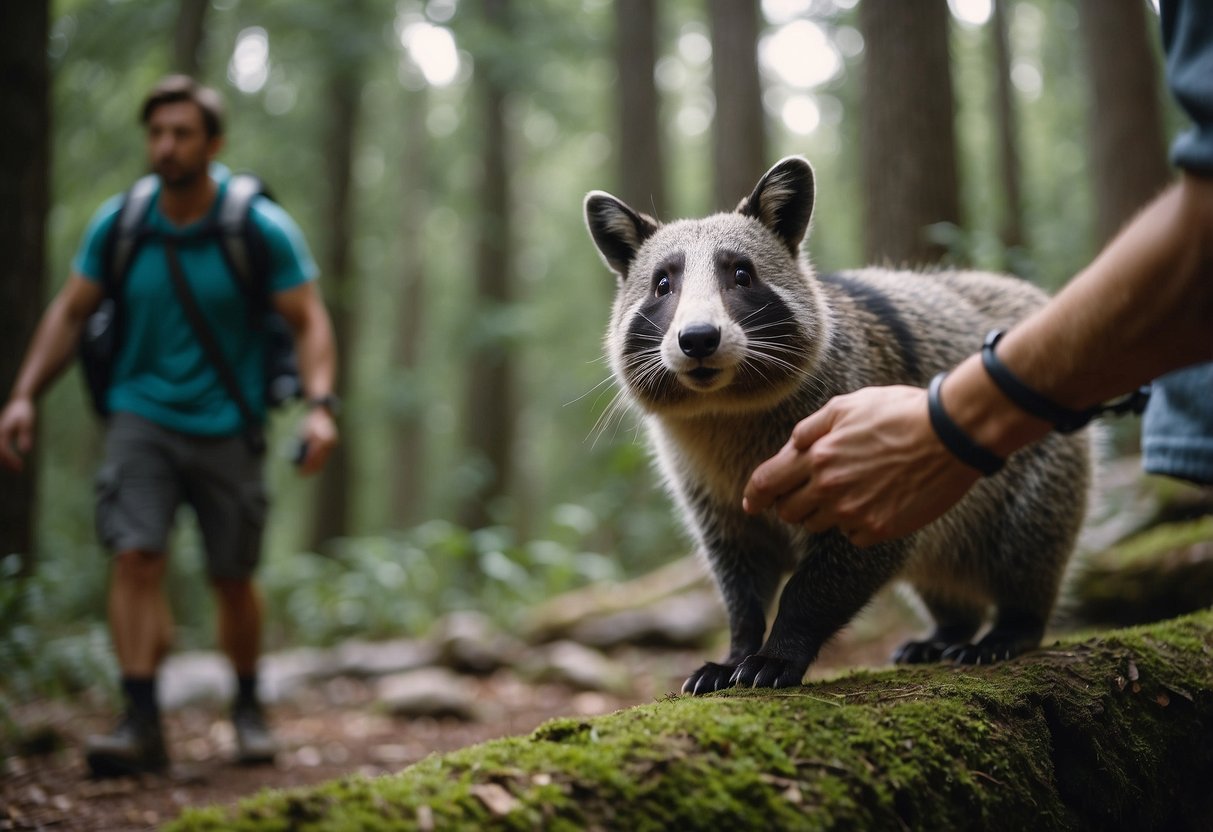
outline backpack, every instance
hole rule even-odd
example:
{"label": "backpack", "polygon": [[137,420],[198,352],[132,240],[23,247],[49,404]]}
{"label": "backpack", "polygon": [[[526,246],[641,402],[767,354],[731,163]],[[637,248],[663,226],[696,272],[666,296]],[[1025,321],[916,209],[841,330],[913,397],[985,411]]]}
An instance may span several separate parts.
{"label": "backpack", "polygon": [[[247,300],[253,325],[266,330],[263,397],[268,408],[278,407],[302,394],[292,332],[283,317],[271,308],[269,285],[269,253],[265,241],[250,218],[251,201],[258,195],[273,199],[261,179],[249,173],[232,174],[220,204],[212,214],[211,227],[203,233],[216,235],[230,271]],[[102,284],[105,296],[97,309],[86,321],[78,350],[85,382],[95,411],[102,417],[108,416],[106,398],[121,339],[121,293],[124,280],[141,244],[156,233],[146,226],[151,204],[159,188],[158,177],[151,173],[139,179],[124,196],[116,218],[104,242]]]}

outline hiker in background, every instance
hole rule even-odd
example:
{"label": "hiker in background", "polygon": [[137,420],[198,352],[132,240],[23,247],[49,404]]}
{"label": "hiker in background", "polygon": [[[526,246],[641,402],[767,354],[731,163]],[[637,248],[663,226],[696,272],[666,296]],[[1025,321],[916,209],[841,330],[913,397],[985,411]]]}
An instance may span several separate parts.
{"label": "hiker in background", "polygon": [[233,664],[238,684],[232,715],[241,762],[270,762],[276,749],[256,691],[263,614],[253,580],[267,514],[263,430],[266,417],[266,365],[274,312],[284,319],[291,335],[308,408],[299,429],[301,474],[318,472],[337,441],[335,382],[336,351],[330,320],[316,285],[318,271],[296,223],[247,176],[235,176],[213,160],[223,145],[223,101],[217,92],[183,76],[169,76],[152,88],[140,111],[152,175],[98,208],[74,259],[72,273],[41,318],[0,419],[0,464],[18,471],[34,444],[37,398],[70,362],[86,330],[105,329],[110,340],[100,359],[105,380],[94,389],[97,409],[107,415],[104,459],[96,480],[96,525],[101,542],[112,555],[108,594],[109,627],[122,677],[126,713],[113,733],[88,738],[86,756],[94,776],[164,770],[168,762],[156,694],[156,670],[172,643],[172,620],[163,588],[169,536],[179,503],[193,506],[204,543],[207,572],[217,600],[218,642]]}

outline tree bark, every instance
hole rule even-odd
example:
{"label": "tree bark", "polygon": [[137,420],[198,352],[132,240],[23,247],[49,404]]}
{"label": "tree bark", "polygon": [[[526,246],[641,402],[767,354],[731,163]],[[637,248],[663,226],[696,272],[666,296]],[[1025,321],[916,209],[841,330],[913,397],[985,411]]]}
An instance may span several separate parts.
{"label": "tree bark", "polygon": [[[464,447],[476,471],[475,480],[462,498],[458,515],[459,523],[473,530],[493,523],[493,506],[507,494],[513,471],[513,452],[517,420],[515,393],[513,344],[500,325],[513,299],[513,256],[510,199],[509,136],[506,127],[506,96],[504,55],[482,57],[483,72],[477,72],[483,142],[481,152],[483,172],[478,203],[475,288],[477,319],[473,323],[464,411]],[[510,7],[508,0],[483,0],[484,17],[501,44],[508,38]]]}
{"label": "tree bark", "polygon": [[710,0],[709,11],[711,20],[713,77],[715,104],[713,159],[715,178],[714,202],[717,210],[732,210],[750,190],[772,161],[767,158],[765,121],[757,57],[757,47],[760,31],[760,12],[756,0]]}
{"label": "tree bark", "polygon": [[1008,33],[1007,12],[1008,0],[994,0],[991,27],[993,43],[993,70],[995,86],[996,118],[998,141],[998,161],[1003,200],[1000,239],[1006,249],[1023,246],[1026,241],[1023,224],[1023,207],[1018,135],[1018,122],[1015,106],[1015,93],[1011,78],[1012,61]]}
{"label": "tree bark", "polygon": [[[32,0],[7,5],[0,31],[0,111],[5,112],[5,127],[0,132],[0,248],[5,254],[0,260],[0,398],[6,400],[44,304],[46,215],[49,207],[50,78],[47,57],[50,12],[47,0]],[[32,574],[36,549],[35,520],[38,466],[36,456],[29,456],[22,474],[0,469],[0,557],[15,553],[20,556],[22,573]]]}
{"label": "tree bark", "polygon": [[657,0],[617,0],[614,7],[616,27],[615,45],[616,65],[619,77],[618,92],[618,117],[619,133],[618,158],[620,197],[629,204],[656,217],[663,217],[666,209],[663,145],[659,118],[660,102],[654,76],[657,52]]}
{"label": "tree bark", "polygon": [[1159,90],[1158,62],[1150,43],[1154,35],[1148,30],[1146,4],[1137,0],[1079,0],[1080,30],[1089,79],[1091,104],[1088,119],[1097,213],[1096,244],[1102,246],[1143,206],[1163,189],[1170,178]]}
{"label": "tree bark", "polygon": [[1083,830],[1206,830],[1213,819],[1213,745],[1207,741],[1213,728],[1213,610],[1146,628],[1114,631],[1083,641],[1060,643],[1013,661],[984,667],[924,666],[854,674],[793,689],[725,691],[708,697],[673,697],[603,717],[557,719],[525,737],[503,739],[427,759],[389,778],[344,780],[305,790],[265,792],[233,809],[191,810],[168,831],[275,828],[291,822],[325,829],[356,825],[359,817],[391,818],[395,828],[487,829],[878,829]]}
{"label": "tree bark", "polygon": [[955,105],[950,70],[948,34],[949,14],[946,0],[866,0],[859,4],[858,23],[865,42],[860,123],[860,139],[863,164],[863,229],[865,258],[869,262],[916,266],[934,263],[946,254],[945,247],[928,239],[928,226],[942,222],[960,224],[960,214],[955,129]]}
{"label": "tree bark", "polygon": [[[357,57],[347,52],[330,55],[326,85],[327,113],[325,152],[329,210],[321,266],[323,276],[327,282],[325,297],[332,319],[338,352],[337,375],[338,393],[344,398],[348,386],[354,348],[353,335],[356,324],[356,290],[350,254],[350,244],[353,232],[352,169],[362,83],[362,66]],[[350,447],[357,439],[348,426],[320,476],[314,509],[311,543],[318,550],[325,541],[350,533],[352,512],[352,458]],[[354,25],[363,18],[361,3],[351,3],[346,6],[347,19]]]}
{"label": "tree bark", "polygon": [[174,31],[173,56],[173,65],[174,71],[196,78],[200,78],[202,48],[205,40],[205,18],[210,5],[210,0],[180,0],[177,19]]}
{"label": "tree bark", "polygon": [[420,369],[420,355],[424,332],[427,266],[424,228],[428,210],[430,141],[426,124],[429,96],[427,87],[409,93],[405,122],[402,128],[403,154],[402,163],[400,233],[402,252],[396,318],[399,323],[393,346],[393,366],[400,388],[393,411],[393,462],[391,474],[391,518],[394,526],[406,526],[420,519],[420,507],[423,494],[422,476],[425,459],[424,411],[413,389]]}

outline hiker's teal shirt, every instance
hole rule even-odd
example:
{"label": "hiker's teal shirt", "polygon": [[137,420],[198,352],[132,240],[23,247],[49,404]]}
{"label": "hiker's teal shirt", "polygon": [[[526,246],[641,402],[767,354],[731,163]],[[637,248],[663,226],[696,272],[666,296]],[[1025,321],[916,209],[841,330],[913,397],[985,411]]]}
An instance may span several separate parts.
{"label": "hiker's teal shirt", "polygon": [[[154,233],[138,249],[122,286],[120,346],[106,400],[111,412],[131,412],[177,432],[203,436],[231,436],[245,429],[239,409],[229,396],[198,341],[173,288],[162,237]],[[161,214],[158,193],[150,206],[147,227],[180,240],[177,251],[187,281],[258,419],[264,420],[264,330],[250,320],[247,300],[225,260],[217,236],[208,233],[211,216],[179,228]],[[317,277],[318,270],[299,228],[284,209],[265,197],[254,198],[250,216],[267,245],[270,265],[269,285],[271,293],[289,290]],[[90,281],[100,282],[104,273],[105,241],[123,202],[120,194],[105,202],[93,216],[73,262],[74,271]],[[216,208],[225,192],[230,172],[221,165],[212,165],[211,176],[220,185]]]}

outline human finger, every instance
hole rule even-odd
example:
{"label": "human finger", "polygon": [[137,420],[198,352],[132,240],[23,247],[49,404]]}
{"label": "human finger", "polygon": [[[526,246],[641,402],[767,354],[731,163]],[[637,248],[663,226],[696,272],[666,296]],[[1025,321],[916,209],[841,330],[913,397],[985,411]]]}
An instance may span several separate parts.
{"label": "human finger", "polygon": [[23,459],[17,452],[12,442],[6,435],[0,438],[0,466],[20,473],[23,469]]}
{"label": "human finger", "polygon": [[839,397],[835,397],[824,406],[799,422],[794,428],[791,435],[790,444],[799,451],[807,450],[811,445],[830,431],[837,415]]}
{"label": "human finger", "polygon": [[811,480],[806,480],[777,498],[774,503],[774,510],[779,519],[787,523],[796,525],[804,523],[813,513],[818,511],[820,507],[812,496]]}
{"label": "human finger", "polygon": [[24,456],[28,455],[33,446],[33,429],[31,425],[18,422],[14,422],[0,427],[0,464],[18,473],[24,469]]}
{"label": "human finger", "polygon": [[809,472],[806,458],[788,443],[784,445],[776,454],[759,465],[752,474],[743,491],[743,509],[749,513],[756,514],[768,509],[778,499],[789,492],[806,484],[809,478]]}
{"label": "human finger", "polygon": [[301,475],[309,476],[322,470],[330,455],[335,442],[325,436],[314,433],[310,433],[303,442],[305,452],[298,469]]}
{"label": "human finger", "polygon": [[822,533],[839,526],[839,522],[837,516],[832,512],[825,508],[819,508],[808,515],[800,524],[805,530],[811,533]]}

